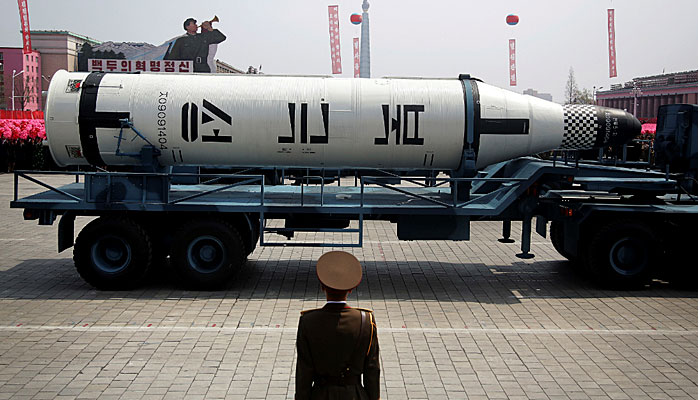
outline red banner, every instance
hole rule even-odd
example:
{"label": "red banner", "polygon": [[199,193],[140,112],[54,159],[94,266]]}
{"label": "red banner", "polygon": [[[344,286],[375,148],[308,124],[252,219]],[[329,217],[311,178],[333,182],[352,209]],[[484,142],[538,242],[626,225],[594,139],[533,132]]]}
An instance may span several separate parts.
{"label": "red banner", "polygon": [[516,56],[515,39],[509,39],[509,66],[510,86],[517,86],[516,71]]}
{"label": "red banner", "polygon": [[353,43],[354,65],[354,77],[356,78],[360,77],[360,43],[359,38],[353,38]]}
{"label": "red banner", "polygon": [[29,17],[27,4],[27,0],[18,0],[19,11],[20,15],[21,23],[21,27],[23,39],[23,53],[26,54],[32,53],[29,22]]}
{"label": "red banner", "polygon": [[329,28],[331,52],[332,70],[333,75],[342,73],[340,49],[339,29],[338,6],[328,6],[329,22]]}
{"label": "red banner", "polygon": [[609,67],[609,78],[617,77],[616,49],[615,40],[614,15],[614,9],[608,9],[608,33]]}

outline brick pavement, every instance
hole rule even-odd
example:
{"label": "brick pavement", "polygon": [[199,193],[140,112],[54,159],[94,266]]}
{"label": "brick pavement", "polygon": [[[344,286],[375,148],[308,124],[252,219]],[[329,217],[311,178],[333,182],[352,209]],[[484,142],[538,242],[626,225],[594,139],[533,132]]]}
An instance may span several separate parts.
{"label": "brick pavement", "polygon": [[[391,223],[366,221],[364,248],[351,250],[365,265],[365,280],[351,296],[351,304],[374,309],[378,320],[382,367],[382,399],[441,399],[677,399],[698,397],[697,320],[697,292],[676,291],[661,281],[642,291],[624,292],[601,290],[571,268],[542,237],[533,236],[534,260],[515,259],[519,244],[498,244],[500,225],[495,223],[473,223],[471,242],[398,242]],[[204,398],[261,399],[294,397],[295,336],[299,310],[323,305],[312,265],[323,250],[312,248],[258,248],[227,289],[220,292],[184,292],[167,279],[130,292],[97,292],[82,281],[73,268],[70,251],[56,254],[56,228],[23,221],[21,210],[11,210],[12,175],[0,174],[0,371],[0,398]],[[78,229],[89,220],[78,218]]]}

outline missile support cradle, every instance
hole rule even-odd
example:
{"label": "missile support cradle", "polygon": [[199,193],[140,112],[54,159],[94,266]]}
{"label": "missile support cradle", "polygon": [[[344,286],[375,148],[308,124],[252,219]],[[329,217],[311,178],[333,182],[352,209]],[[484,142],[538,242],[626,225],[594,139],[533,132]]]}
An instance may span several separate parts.
{"label": "missile support cradle", "polygon": [[[657,134],[657,145],[664,150],[663,165],[633,168],[556,157],[546,160],[524,156],[480,168],[477,153],[494,155],[494,148],[478,148],[489,141],[465,128],[461,159],[447,177],[435,169],[421,169],[423,156],[412,169],[315,168],[302,166],[218,170],[187,167],[191,173],[176,172],[183,167],[162,167],[159,145],[131,119],[111,114],[112,156],[104,151],[105,138],[91,156],[131,158],[137,172],[109,172],[99,168],[92,172],[54,172],[47,175],[74,175],[75,182],[57,187],[42,181],[47,172],[15,171],[15,195],[10,207],[24,209],[24,219],[37,220],[40,225],[52,225],[59,216],[58,251],[74,247],[74,259],[78,272],[90,284],[100,289],[127,289],[140,285],[149,274],[175,274],[186,287],[211,290],[225,286],[256,246],[362,247],[364,221],[383,220],[395,223],[399,240],[469,240],[471,221],[503,221],[503,242],[510,242],[512,222],[520,223],[522,235],[519,258],[531,258],[530,238],[533,221],[536,233],[550,238],[556,250],[573,264],[585,268],[604,286],[637,287],[657,278],[687,283],[697,276],[697,260],[683,256],[697,254],[697,106],[665,108],[658,117],[666,116],[666,134]],[[20,199],[18,186],[26,179],[48,190]],[[74,222],[78,216],[95,217],[75,239]],[[320,242],[300,242],[292,238],[308,232],[319,232]],[[473,115],[468,106],[463,120],[472,123],[485,115]],[[182,114],[192,118],[192,105]],[[73,123],[66,118],[61,129]],[[464,83],[483,88],[465,78]]]}
{"label": "missile support cradle", "polygon": [[[521,252],[516,256],[530,259],[530,230],[534,218],[536,232],[546,238],[546,224],[551,223],[550,237],[556,249],[573,263],[586,266],[602,284],[618,286],[639,286],[653,277],[668,277],[682,281],[693,271],[693,261],[680,256],[680,250],[693,247],[697,233],[697,201],[691,196],[679,194],[677,183],[662,175],[631,169],[520,158],[488,168],[485,175],[474,178],[440,178],[381,176],[358,176],[356,185],[325,184],[329,171],[303,176],[299,185],[266,185],[265,175],[75,172],[76,183],[59,187],[45,186],[50,190],[12,201],[12,207],[25,208],[24,217],[49,226],[59,216],[59,252],[73,246],[74,221],[77,216],[98,216],[78,235],[74,251],[77,270],[91,284],[102,289],[124,289],[140,285],[150,270],[164,263],[171,266],[160,273],[177,275],[191,288],[217,288],[229,281],[258,243],[264,246],[362,247],[364,220],[388,220],[396,223],[399,240],[469,240],[471,221],[503,220],[503,239],[509,239],[511,222],[522,224]],[[300,232],[323,232],[327,242],[309,243],[272,239],[271,233],[289,238]],[[472,184],[468,200],[459,200],[457,181]],[[662,263],[679,270],[660,271],[662,257],[676,256],[678,263]],[[42,184],[31,172],[15,172],[17,185],[20,178]],[[616,264],[595,259],[600,254],[611,254],[620,259]],[[350,234],[355,240],[351,243],[338,241],[337,233]],[[177,180],[194,180],[201,184],[173,184]],[[599,246],[619,246],[600,253]],[[352,183],[354,177],[341,180]]]}

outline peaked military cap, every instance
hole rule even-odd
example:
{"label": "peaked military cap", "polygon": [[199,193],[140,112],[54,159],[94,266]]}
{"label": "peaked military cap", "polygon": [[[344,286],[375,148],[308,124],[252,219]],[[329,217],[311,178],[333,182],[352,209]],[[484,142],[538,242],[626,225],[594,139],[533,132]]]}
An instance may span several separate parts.
{"label": "peaked military cap", "polygon": [[350,290],[355,288],[360,284],[362,277],[362,268],[358,259],[351,254],[343,251],[332,251],[322,255],[317,262],[316,270],[318,278],[323,285],[332,289],[339,290]]}

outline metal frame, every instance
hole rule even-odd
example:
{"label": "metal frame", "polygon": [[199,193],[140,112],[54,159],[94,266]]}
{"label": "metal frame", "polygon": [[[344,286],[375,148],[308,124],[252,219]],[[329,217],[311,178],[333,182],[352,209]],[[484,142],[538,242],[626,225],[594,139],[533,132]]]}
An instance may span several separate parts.
{"label": "metal frame", "polygon": [[[524,158],[493,166],[485,171],[486,177],[466,178],[430,178],[430,184],[420,183],[426,177],[382,176],[360,176],[359,186],[341,186],[339,176],[326,176],[324,170],[318,175],[307,172],[301,179],[301,186],[281,185],[267,186],[263,175],[167,173],[151,172],[49,172],[15,171],[12,208],[24,208],[54,215],[69,213],[75,215],[100,215],[112,212],[167,212],[252,213],[260,215],[260,244],[274,246],[361,247],[363,242],[363,220],[377,216],[422,215],[443,215],[475,217],[482,219],[521,221],[528,226],[536,211],[526,207],[531,197],[537,197],[536,204],[547,207],[559,201],[555,190],[542,197],[529,189],[544,175],[575,177],[574,183],[581,184],[581,191],[639,187],[673,194],[676,183],[663,174],[630,169],[606,167],[602,173],[599,166],[583,164],[577,168],[569,165],[556,166],[556,160],[550,161]],[[359,228],[336,229],[332,228],[305,229],[301,228],[266,228],[266,220],[292,214],[340,214],[359,221]],[[289,243],[265,241],[265,233],[309,232],[358,233],[358,241],[351,243]],[[133,185],[133,177],[142,178],[141,196],[134,196],[133,187],[129,201],[113,201],[111,182],[124,178],[123,182]],[[56,187],[31,176],[31,174],[76,176],[76,183]],[[103,199],[90,202],[90,185],[80,183],[80,175],[88,182],[95,177],[105,177],[108,184],[100,183],[95,188],[106,191]],[[18,195],[20,177],[49,190],[21,199]],[[169,183],[172,177],[196,177],[197,185],[177,185]],[[458,199],[457,187],[466,182],[473,188],[466,201]],[[528,232],[527,238],[523,235],[521,256],[529,256],[529,229],[524,226],[523,233]],[[147,201],[147,189],[156,190],[168,191],[157,200]],[[339,188],[326,189],[326,178],[337,178]],[[330,193],[348,195],[329,202],[326,194]],[[402,183],[411,183],[413,187],[393,185],[386,182],[397,179]],[[163,184],[158,183],[147,186],[148,178],[163,178]],[[320,179],[316,190],[309,192],[311,179]],[[660,209],[658,205],[634,205],[635,207]],[[504,225],[504,239],[509,238],[510,228]],[[234,179],[235,183],[217,184],[223,179]],[[632,205],[618,204],[629,209]]]}

